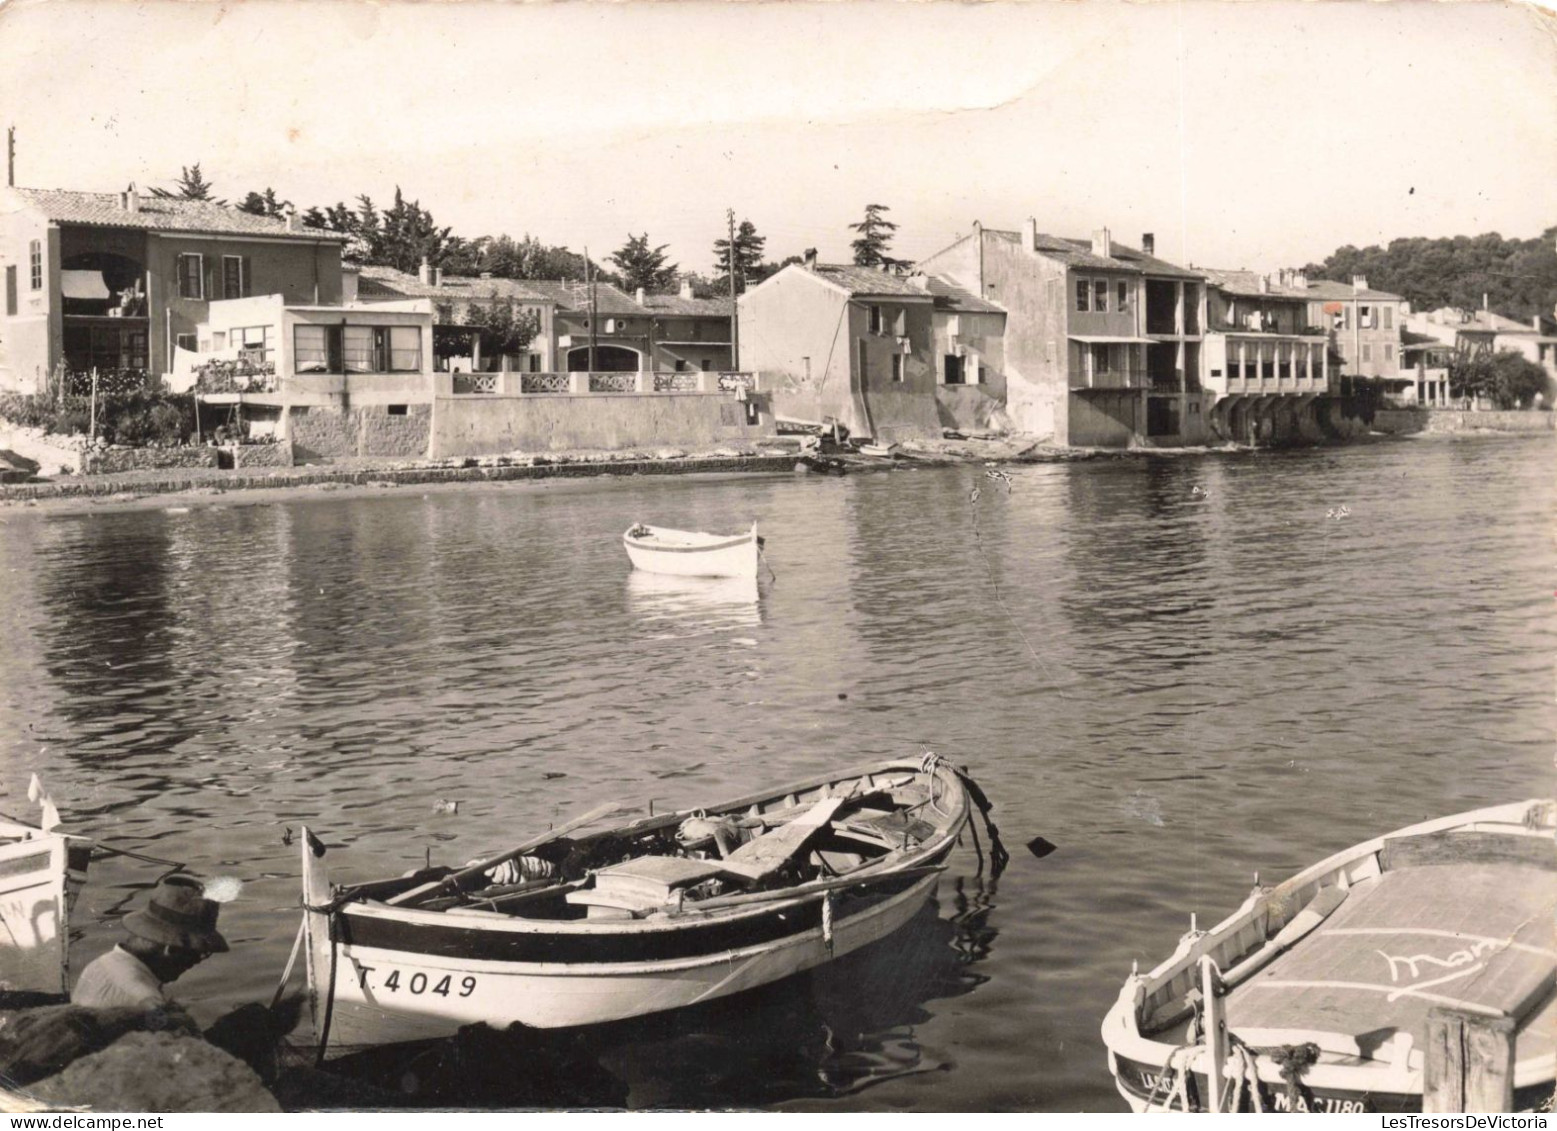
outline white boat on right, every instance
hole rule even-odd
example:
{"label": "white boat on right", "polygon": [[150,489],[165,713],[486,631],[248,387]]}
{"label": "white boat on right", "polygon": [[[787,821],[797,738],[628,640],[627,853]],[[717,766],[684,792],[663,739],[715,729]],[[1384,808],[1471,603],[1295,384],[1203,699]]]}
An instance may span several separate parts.
{"label": "white boat on right", "polygon": [[1439,1006],[1510,1035],[1513,1108],[1525,1111],[1551,1099],[1557,1068],[1557,804],[1530,799],[1412,825],[1337,853],[1273,888],[1257,887],[1237,911],[1208,931],[1189,930],[1171,956],[1146,974],[1132,973],[1102,1024],[1102,1035],[1118,1091],[1134,1111],[1422,1112],[1432,1026],[1443,1036],[1446,1014],[1429,1014]]}

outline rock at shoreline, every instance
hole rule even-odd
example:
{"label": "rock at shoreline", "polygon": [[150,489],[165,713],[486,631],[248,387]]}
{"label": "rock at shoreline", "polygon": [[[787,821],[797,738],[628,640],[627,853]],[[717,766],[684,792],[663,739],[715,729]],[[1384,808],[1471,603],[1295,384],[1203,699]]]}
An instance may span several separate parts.
{"label": "rock at shoreline", "polygon": [[103,1050],[130,1032],[154,1030],[199,1033],[193,1021],[180,1009],[173,1007],[146,1010],[134,1007],[91,1008],[67,1003],[0,1013],[0,1076],[23,1085],[55,1074],[80,1058]]}
{"label": "rock at shoreline", "polygon": [[162,1112],[280,1112],[280,1105],[249,1066],[201,1039],[182,1035],[142,1032],[123,1037],[108,1048],[76,1061],[63,1071],[33,1085],[29,1090],[39,1098],[63,1105],[85,1105],[95,1110]]}

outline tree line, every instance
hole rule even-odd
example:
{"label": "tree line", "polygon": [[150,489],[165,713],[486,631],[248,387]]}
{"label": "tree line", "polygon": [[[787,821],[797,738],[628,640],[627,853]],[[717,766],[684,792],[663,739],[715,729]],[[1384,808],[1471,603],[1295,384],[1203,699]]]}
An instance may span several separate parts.
{"label": "tree line", "polygon": [[[367,194],[300,211],[302,225],[347,236],[343,256],[349,261],[415,273],[424,259],[448,275],[579,281],[595,278],[633,292],[642,287],[648,294],[673,290],[686,281],[697,298],[728,297],[733,273],[735,293],[741,293],[803,257],[793,254],[773,263],[766,259],[766,239],[749,219],[743,219],[730,237],[715,240],[711,249],[712,269],[703,274],[669,261],[666,244],[653,245],[647,232],[627,236],[626,242],[604,259],[616,269],[602,268],[565,246],[553,246],[527,234],[516,239],[506,234],[468,238],[456,235],[417,200],[408,200],[397,185],[391,205],[382,208]],[[869,204],[861,221],[848,227],[859,235],[852,243],[855,264],[899,270],[910,264],[887,255],[897,225],[886,218],[887,205]],[[151,189],[156,196],[205,201],[226,206],[198,164],[182,168],[174,189]],[[280,219],[296,207],[269,188],[248,192],[232,207],[257,215]]]}

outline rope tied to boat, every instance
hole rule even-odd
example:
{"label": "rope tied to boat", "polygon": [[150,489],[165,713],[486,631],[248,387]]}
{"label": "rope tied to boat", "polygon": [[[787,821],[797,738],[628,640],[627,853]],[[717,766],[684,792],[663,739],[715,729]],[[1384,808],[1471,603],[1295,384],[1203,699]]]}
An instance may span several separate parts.
{"label": "rope tied to boat", "polygon": [[932,751],[926,751],[920,763],[920,772],[930,775],[932,804],[934,796],[935,771],[943,767],[955,775],[963,785],[981,815],[990,844],[991,878],[998,878],[1009,862],[1010,857],[1001,840],[998,828],[990,815],[993,808],[992,802],[967,769]]}
{"label": "rope tied to boat", "polygon": [[1286,1094],[1290,1111],[1297,1112],[1306,1108],[1305,1088],[1301,1081],[1307,1072],[1320,1059],[1320,1050],[1316,1043],[1308,1042],[1300,1045],[1284,1045],[1270,1055],[1272,1060],[1279,1068],[1281,1077],[1286,1083]]}

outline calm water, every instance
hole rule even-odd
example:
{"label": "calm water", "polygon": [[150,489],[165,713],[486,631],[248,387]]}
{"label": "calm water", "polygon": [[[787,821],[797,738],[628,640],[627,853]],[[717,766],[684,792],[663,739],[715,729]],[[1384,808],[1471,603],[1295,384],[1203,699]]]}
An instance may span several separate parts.
{"label": "calm water", "polygon": [[[333,874],[353,879],[468,858],[613,797],[662,806],[698,802],[863,759],[933,748],[967,763],[991,795],[1014,862],[993,885],[962,849],[933,909],[887,946],[735,1004],[591,1035],[566,1049],[570,1064],[537,1098],[512,1091],[512,1071],[459,1074],[434,1058],[415,1067],[424,1089],[471,1100],[830,1109],[1118,1109],[1097,1029],[1133,959],[1157,962],[1199,910],[1203,924],[1241,902],[1257,872],[1274,880],[1355,841],[1420,818],[1550,791],[1552,735],[1554,444],[1542,439],[1416,441],[1291,454],[1191,456],[1013,468],[1011,492],[973,468],[853,476],[617,480],[340,497],[308,493],[261,506],[230,496],[181,512],[0,510],[0,781],[0,809],[24,813],[27,773],[41,772],[77,830],[246,885],[222,917],[232,948],[176,985],[202,1020],[272,992],[297,926],[298,863],[282,832],[308,822],[328,840]],[[753,604],[715,587],[669,588],[630,574],[617,536],[634,519],[711,530],[761,521],[776,578]],[[156,877],[156,867],[118,858],[97,863],[78,910],[77,968],[113,943],[118,919]],[[1020,847],[1040,835],[1058,848],[1040,861]]]}

